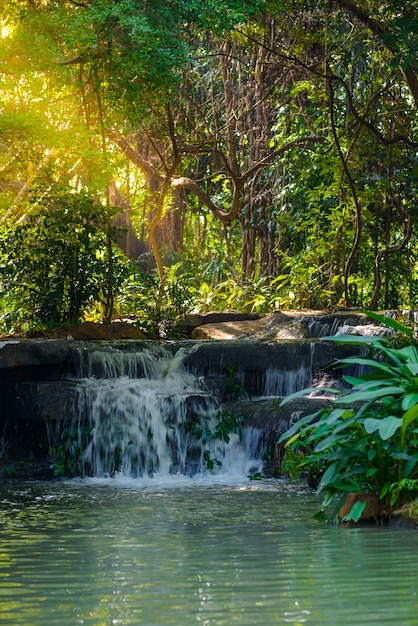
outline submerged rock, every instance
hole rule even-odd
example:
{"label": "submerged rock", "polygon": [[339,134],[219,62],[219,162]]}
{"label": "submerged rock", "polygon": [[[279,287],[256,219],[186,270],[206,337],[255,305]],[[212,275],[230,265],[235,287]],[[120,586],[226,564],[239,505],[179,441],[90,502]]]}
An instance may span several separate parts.
{"label": "submerged rock", "polygon": [[342,520],[345,516],[349,514],[353,506],[358,502],[366,502],[366,507],[362,513],[359,521],[374,521],[378,520],[380,513],[380,502],[379,497],[375,494],[370,494],[354,493],[354,492],[348,494],[346,499],[338,514],[339,519]]}

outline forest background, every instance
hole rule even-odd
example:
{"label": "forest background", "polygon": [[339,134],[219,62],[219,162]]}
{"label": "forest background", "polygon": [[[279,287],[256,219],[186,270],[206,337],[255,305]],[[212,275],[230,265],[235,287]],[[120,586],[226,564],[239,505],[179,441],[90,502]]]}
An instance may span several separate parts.
{"label": "forest background", "polygon": [[29,330],[84,320],[110,320],[113,314],[135,314],[150,333],[170,332],[185,312],[230,309],[263,312],[281,309],[350,306],[369,308],[415,308],[418,297],[417,237],[418,139],[418,3],[393,0],[254,0],[248,1],[198,0],[10,0],[0,2],[0,325],[3,332]]}

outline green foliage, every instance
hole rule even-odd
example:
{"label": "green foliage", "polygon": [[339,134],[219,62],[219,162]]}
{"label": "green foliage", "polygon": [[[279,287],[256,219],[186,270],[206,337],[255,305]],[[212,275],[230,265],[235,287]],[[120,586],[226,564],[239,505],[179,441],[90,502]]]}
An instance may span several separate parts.
{"label": "green foliage", "polygon": [[[0,212],[8,218],[26,206],[26,190],[37,180],[69,180],[76,186],[82,182],[93,194],[114,182],[124,199],[142,215],[139,231],[144,239],[159,190],[138,190],[137,166],[152,188],[164,171],[178,179],[190,177],[201,193],[182,189],[181,226],[170,229],[169,219],[162,226],[164,245],[180,254],[184,262],[176,277],[160,284],[153,278],[139,277],[138,296],[133,295],[138,282],[135,276],[126,283],[124,313],[145,312],[152,335],[176,333],[177,309],[216,310],[227,308],[264,312],[276,309],[369,305],[376,286],[378,293],[372,307],[389,308],[412,307],[418,297],[417,242],[405,239],[409,219],[415,222],[418,169],[416,154],[417,112],[405,69],[416,78],[416,15],[410,7],[391,2],[372,2],[359,9],[372,20],[380,35],[360,19],[353,20],[344,3],[308,0],[301,8],[300,0],[187,0],[67,2],[2,2],[4,24],[11,31],[0,39],[0,69],[2,98],[0,170],[2,174]],[[243,183],[236,223],[226,226],[216,218],[214,207],[227,213],[231,209],[232,173]],[[124,154],[113,140],[124,136],[137,156],[127,168]],[[309,137],[319,141],[279,152],[284,145]],[[18,324],[20,304],[17,300],[8,322]]]}
{"label": "green foliage", "polygon": [[[330,408],[326,407],[315,413],[301,418],[282,435],[280,442],[285,442],[290,455],[287,461],[293,472],[322,473],[317,491],[326,495],[325,504],[329,503],[333,496],[348,492],[374,493],[380,497],[382,516],[390,515],[395,509],[416,498],[418,491],[418,352],[416,344],[412,343],[400,348],[391,347],[387,339],[375,337],[338,336],[325,339],[369,349],[369,354],[365,356],[352,356],[340,360],[341,367],[358,366],[365,368],[366,373],[358,376],[343,375],[344,380],[352,387],[348,394],[332,389],[327,390],[337,395]],[[400,332],[411,339],[411,329],[395,321],[373,313],[376,319],[390,328]],[[284,401],[309,393],[313,389],[308,389],[291,396]]]}
{"label": "green foliage", "polygon": [[255,472],[255,473],[248,476],[249,480],[252,481],[260,481],[265,479],[265,477],[262,473],[258,472]]}
{"label": "green foliage", "polygon": [[[237,434],[241,439],[242,433],[242,426],[245,418],[241,415],[234,415],[225,410],[221,410],[217,414],[213,425],[214,419],[208,416],[201,416],[194,421],[191,425],[191,431],[205,447],[210,441],[217,440],[223,441],[227,444],[230,442],[231,434]],[[207,449],[203,451],[203,459],[208,470],[213,470],[215,466],[219,466],[223,463],[217,459],[212,458],[210,451]]]}
{"label": "green foliage", "polygon": [[236,377],[234,367],[230,365],[225,365],[224,368],[226,371],[228,376],[226,385],[225,394],[225,399],[229,401],[240,400],[244,398],[249,399],[249,395],[241,382]]}
{"label": "green foliage", "polygon": [[194,308],[195,302],[193,295],[192,278],[190,274],[182,271],[182,265],[178,263],[171,266],[162,281],[156,271],[149,273],[142,272],[139,268],[131,265],[129,274],[121,287],[118,303],[120,313],[128,313],[138,316],[140,325],[147,336],[157,338],[181,338],[184,317]]}
{"label": "green foliage", "polygon": [[90,430],[81,426],[70,425],[66,427],[61,431],[59,443],[56,447],[51,447],[49,452],[53,460],[50,467],[53,470],[54,476],[66,476],[71,477],[81,475],[82,471],[80,455],[82,450],[83,440],[90,432]]}
{"label": "green foliage", "polygon": [[116,233],[108,224],[108,219],[100,205],[96,205],[88,195],[64,190],[41,198],[25,221],[14,226],[4,225],[0,233],[0,296],[5,304],[2,315],[1,323],[4,329],[24,329],[76,322],[80,320],[87,308],[104,304],[110,292],[115,293],[120,286],[124,269],[121,258],[117,256],[110,243]]}
{"label": "green foliage", "polygon": [[15,464],[10,464],[5,467],[5,473],[8,478],[12,478],[16,473],[16,467],[13,465]]}

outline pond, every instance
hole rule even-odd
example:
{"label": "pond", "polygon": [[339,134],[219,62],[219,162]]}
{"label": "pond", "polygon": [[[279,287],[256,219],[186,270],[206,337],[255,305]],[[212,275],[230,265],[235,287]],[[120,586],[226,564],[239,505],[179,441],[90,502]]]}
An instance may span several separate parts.
{"label": "pond", "polygon": [[218,479],[184,478],[136,480],[117,478],[0,486],[0,624],[17,626],[128,625],[248,625],[265,626],[285,624],[340,625],[384,624],[402,626],[418,624],[418,532],[410,529],[367,527],[338,528],[312,518],[320,505],[315,495],[302,486],[284,481],[243,481],[236,483]]}

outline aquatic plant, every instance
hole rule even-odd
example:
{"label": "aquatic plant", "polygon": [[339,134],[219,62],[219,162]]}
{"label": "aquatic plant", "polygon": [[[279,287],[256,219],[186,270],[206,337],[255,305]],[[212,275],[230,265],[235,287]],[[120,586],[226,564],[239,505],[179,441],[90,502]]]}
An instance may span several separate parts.
{"label": "aquatic plant", "polygon": [[[242,426],[245,418],[241,415],[235,415],[225,410],[221,410],[217,412],[215,425],[211,416],[199,416],[191,425],[191,430],[198,440],[200,440],[203,446],[207,445],[211,441],[216,439],[222,441],[226,444],[230,443],[231,434],[237,434],[241,440],[242,434]],[[210,450],[206,449],[203,452],[203,459],[207,469],[211,471],[216,466],[222,466],[222,461],[212,457]]]}
{"label": "aquatic plant", "polygon": [[[357,376],[343,375],[343,380],[352,387],[348,393],[334,388],[325,390],[336,395],[330,405],[300,419],[281,436],[280,442],[286,442],[286,463],[292,473],[319,473],[318,493],[325,493],[324,508],[335,502],[332,517],[336,516],[349,492],[378,495],[380,502],[380,519],[387,519],[399,508],[415,499],[418,493],[418,352],[412,327],[372,312],[366,314],[398,333],[389,337],[337,336],[323,339],[368,349],[368,354],[352,356],[338,360],[342,368],[354,365],[363,367],[365,373]],[[366,506],[366,502],[356,502],[344,519],[359,520]],[[310,387],[287,398],[282,403],[319,389]]]}
{"label": "aquatic plant", "polygon": [[80,458],[82,441],[85,436],[90,434],[90,429],[84,426],[70,425],[63,428],[57,445],[49,447],[49,452],[52,458],[52,462],[50,466],[55,477],[62,476],[69,476],[71,477],[81,475],[82,471]]}

